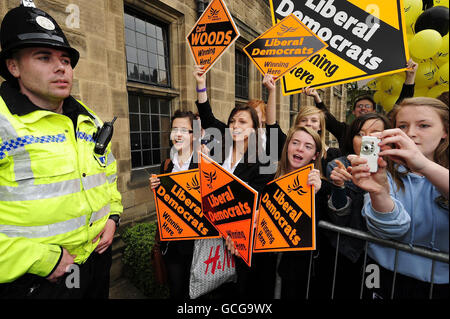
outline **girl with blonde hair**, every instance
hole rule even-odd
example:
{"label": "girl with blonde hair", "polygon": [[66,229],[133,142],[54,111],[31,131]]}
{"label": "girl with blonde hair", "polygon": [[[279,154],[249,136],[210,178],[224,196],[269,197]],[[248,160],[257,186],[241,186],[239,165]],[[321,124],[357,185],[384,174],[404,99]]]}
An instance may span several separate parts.
{"label": "girl with blonde hair", "polygon": [[[365,159],[355,156],[350,158],[352,167],[351,171],[353,183],[369,193],[365,198],[362,214],[366,221],[368,230],[375,235],[387,239],[394,239],[412,246],[424,247],[434,251],[449,254],[449,216],[448,207],[449,185],[449,107],[437,99],[427,98],[406,99],[396,107],[392,115],[393,128],[373,135],[381,139],[380,145],[381,150],[378,162],[379,168],[376,173],[370,173]],[[392,295],[396,298],[429,298],[432,292],[434,298],[449,298],[449,264],[436,261],[407,252],[399,251],[376,244],[369,244],[368,255],[381,266],[381,282],[379,294],[384,298],[388,298]],[[394,268],[397,270],[395,292],[391,291]],[[393,162],[393,169],[389,170],[384,157]],[[395,148],[388,147],[391,143]]]}

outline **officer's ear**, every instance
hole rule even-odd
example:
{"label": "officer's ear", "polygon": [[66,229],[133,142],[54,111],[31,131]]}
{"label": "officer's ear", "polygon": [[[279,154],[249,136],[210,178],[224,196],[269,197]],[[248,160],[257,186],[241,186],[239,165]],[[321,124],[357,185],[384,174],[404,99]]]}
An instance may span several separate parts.
{"label": "officer's ear", "polygon": [[20,74],[19,61],[21,57],[21,51],[20,49],[18,50],[13,50],[11,53],[11,57],[6,59],[6,65],[9,71],[15,78],[19,78]]}
{"label": "officer's ear", "polygon": [[20,74],[19,64],[17,59],[15,58],[9,58],[5,60],[8,71],[16,78],[19,78]]}

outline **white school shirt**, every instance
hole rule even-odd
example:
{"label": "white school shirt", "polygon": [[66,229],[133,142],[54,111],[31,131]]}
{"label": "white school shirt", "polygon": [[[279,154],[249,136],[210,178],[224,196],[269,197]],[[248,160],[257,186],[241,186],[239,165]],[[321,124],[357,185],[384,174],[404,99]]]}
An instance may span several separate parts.
{"label": "white school shirt", "polygon": [[229,172],[233,174],[235,169],[242,159],[243,157],[237,161],[236,162],[233,167],[231,167],[232,157],[233,152],[231,147],[227,157],[222,165],[222,167],[228,171]]}
{"label": "white school shirt", "polygon": [[176,152],[174,152],[172,157],[172,161],[174,165],[172,171],[172,173],[189,170],[189,167],[193,156],[193,152],[192,152],[190,157],[187,161],[186,160],[180,168],[178,158],[178,153]]}

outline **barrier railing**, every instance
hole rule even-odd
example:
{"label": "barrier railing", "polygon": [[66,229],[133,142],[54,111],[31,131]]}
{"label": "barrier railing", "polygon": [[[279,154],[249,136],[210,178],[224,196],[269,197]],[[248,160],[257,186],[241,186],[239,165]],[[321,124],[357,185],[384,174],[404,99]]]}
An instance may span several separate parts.
{"label": "barrier railing", "polygon": [[[318,226],[324,229],[338,233],[337,234],[337,240],[335,257],[331,299],[334,298],[335,287],[338,259],[339,243],[341,234],[364,240],[365,242],[364,260],[360,292],[360,300],[363,296],[364,286],[364,278],[367,260],[367,251],[369,242],[375,243],[392,248],[396,251],[394,264],[393,279],[390,298],[393,299],[395,290],[395,284],[398,262],[398,251],[403,251],[431,259],[432,261],[431,276],[432,280],[430,284],[429,299],[432,299],[435,262],[438,261],[446,263],[449,263],[449,254],[433,251],[420,247],[414,247],[406,244],[391,240],[387,240],[376,237],[368,233],[350,228],[338,226],[325,221],[319,221]],[[307,298],[309,294],[309,282],[308,287]]]}

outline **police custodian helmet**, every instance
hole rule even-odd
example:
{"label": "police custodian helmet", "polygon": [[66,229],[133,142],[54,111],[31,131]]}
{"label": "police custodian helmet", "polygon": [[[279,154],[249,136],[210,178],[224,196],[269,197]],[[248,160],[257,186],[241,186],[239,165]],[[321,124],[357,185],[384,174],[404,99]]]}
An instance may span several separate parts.
{"label": "police custodian helmet", "polygon": [[0,53],[0,75],[7,80],[13,78],[6,66],[5,60],[11,57],[11,53],[18,49],[29,47],[47,47],[67,51],[71,59],[71,65],[74,69],[79,59],[79,53],[76,49],[72,48],[60,27],[50,15],[40,9],[32,7],[19,6],[9,11],[5,16],[2,22],[0,32],[0,42],[2,49]]}

